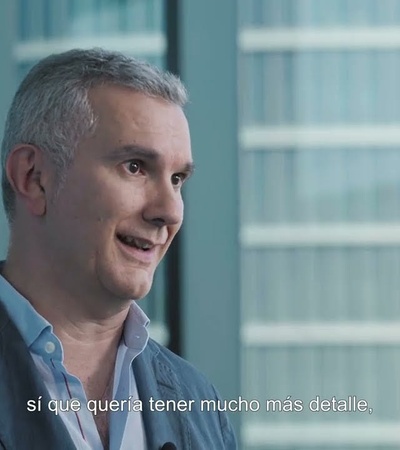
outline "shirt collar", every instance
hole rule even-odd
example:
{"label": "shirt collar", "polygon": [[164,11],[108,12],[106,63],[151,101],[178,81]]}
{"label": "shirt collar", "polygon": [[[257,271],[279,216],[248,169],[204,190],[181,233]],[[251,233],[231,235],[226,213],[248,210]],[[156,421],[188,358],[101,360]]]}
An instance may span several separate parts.
{"label": "shirt collar", "polygon": [[0,274],[0,300],[6,309],[9,315],[21,334],[27,346],[30,347],[38,338],[42,332],[46,329],[50,332],[54,331],[52,325],[34,309],[30,302],[24,297]]}
{"label": "shirt collar", "polygon": [[132,301],[127,317],[125,321],[123,335],[123,343],[129,348],[136,350],[141,350],[146,346],[149,336],[147,328],[150,322],[149,318],[147,316],[141,308],[137,305],[136,301]]}

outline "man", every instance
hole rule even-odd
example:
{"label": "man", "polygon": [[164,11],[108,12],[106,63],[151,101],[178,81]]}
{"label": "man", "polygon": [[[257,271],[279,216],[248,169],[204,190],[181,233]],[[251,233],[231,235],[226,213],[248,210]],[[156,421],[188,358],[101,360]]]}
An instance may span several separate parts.
{"label": "man", "polygon": [[9,112],[2,145],[3,199],[10,226],[10,247],[0,276],[0,448],[21,450],[100,449],[171,449],[214,450],[236,448],[233,432],[224,413],[200,411],[201,399],[218,400],[213,386],[189,364],[148,338],[148,319],[135,302],[147,294],[151,286],[155,269],[181,226],[183,217],[182,186],[193,170],[188,124],[182,109],[186,101],[185,89],[177,78],[146,64],[119,54],[98,49],[71,51],[44,59],[31,70],[18,89]]}

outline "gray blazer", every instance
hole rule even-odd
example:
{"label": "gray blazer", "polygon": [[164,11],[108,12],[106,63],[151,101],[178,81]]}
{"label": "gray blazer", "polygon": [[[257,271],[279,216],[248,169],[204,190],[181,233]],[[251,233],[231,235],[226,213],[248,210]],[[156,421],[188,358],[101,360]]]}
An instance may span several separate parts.
{"label": "gray blazer", "polygon": [[[233,450],[237,448],[232,428],[225,414],[217,412],[201,412],[198,407],[200,399],[218,399],[217,394],[213,386],[191,365],[165,348],[150,340],[145,350],[134,361],[133,365],[140,398],[143,403],[143,416],[148,446],[148,450],[160,450],[164,443],[173,442],[178,450]],[[13,450],[76,450],[63,421],[43,406],[41,412],[28,412],[27,401],[43,396],[42,405],[47,405],[49,396],[20,333],[12,322],[4,308],[0,304],[0,449]],[[149,410],[148,401],[150,397],[164,400],[196,400],[191,412],[153,412]]]}

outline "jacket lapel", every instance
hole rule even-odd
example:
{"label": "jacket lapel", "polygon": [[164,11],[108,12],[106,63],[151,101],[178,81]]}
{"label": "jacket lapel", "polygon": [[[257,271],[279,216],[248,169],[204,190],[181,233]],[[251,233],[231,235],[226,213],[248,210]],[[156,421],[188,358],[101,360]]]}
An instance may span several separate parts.
{"label": "jacket lapel", "polygon": [[[29,351],[17,329],[0,302],[0,441],[7,450],[19,450],[25,448],[32,450],[41,450],[45,448],[53,448],[59,450],[75,450],[75,447],[62,420],[46,409],[49,399],[47,390],[37,371]],[[159,349],[150,339],[147,348],[132,362],[139,395],[143,405],[143,416],[148,450],[159,450],[167,442],[173,442],[178,449],[190,448],[190,438],[187,419],[184,412],[150,411],[150,399],[167,401],[172,399],[176,402],[185,398],[182,393],[176,376],[169,365],[164,363],[159,356]],[[36,400],[41,396],[41,411],[31,412],[27,410],[27,400]]]}
{"label": "jacket lapel", "polygon": [[133,361],[133,368],[139,395],[143,406],[143,418],[146,434],[148,450],[160,450],[163,444],[167,442],[173,442],[178,449],[183,449],[190,448],[188,425],[184,413],[178,412],[171,412],[150,410],[150,399],[157,400],[172,400],[176,401],[184,399],[180,391],[179,384],[176,376],[169,366],[163,364],[159,357],[159,351],[155,344],[150,340],[146,349]]}
{"label": "jacket lapel", "polygon": [[[75,448],[62,420],[46,409],[49,399],[47,390],[39,376],[29,352],[20,334],[2,306],[0,305],[0,434],[0,439],[7,450],[15,450],[24,449],[41,450],[45,448],[51,448],[63,450],[74,450]],[[27,410],[27,400],[37,400],[41,395],[41,411],[31,412]]]}

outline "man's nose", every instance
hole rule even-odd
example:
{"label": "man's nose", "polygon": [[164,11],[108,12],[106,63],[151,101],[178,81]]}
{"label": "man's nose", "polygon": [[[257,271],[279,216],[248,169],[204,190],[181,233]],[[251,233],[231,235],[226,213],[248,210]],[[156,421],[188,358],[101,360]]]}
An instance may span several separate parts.
{"label": "man's nose", "polygon": [[161,227],[167,225],[180,225],[183,219],[183,202],[181,192],[175,189],[170,181],[169,183],[156,184],[152,187],[151,191],[147,193],[143,217],[147,221],[158,227]]}

